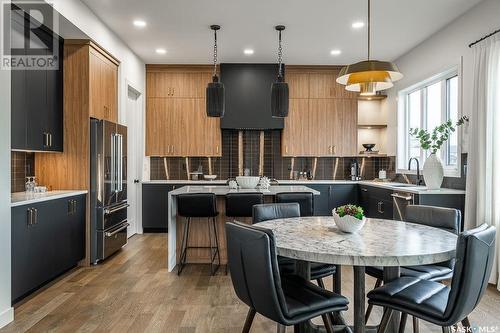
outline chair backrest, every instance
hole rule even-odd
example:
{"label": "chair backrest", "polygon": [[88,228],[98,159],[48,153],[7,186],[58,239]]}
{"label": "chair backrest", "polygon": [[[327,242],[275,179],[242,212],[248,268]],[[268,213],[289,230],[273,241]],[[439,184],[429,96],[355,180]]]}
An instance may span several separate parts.
{"label": "chair backrest", "polygon": [[185,217],[213,217],[217,215],[216,200],[216,195],[213,193],[189,193],[185,194],[181,194],[177,196],[177,215]]}
{"label": "chair backrest", "polygon": [[236,222],[235,223],[227,222],[226,228],[228,263],[234,289],[239,299],[255,310],[259,313],[277,322],[284,322],[284,313],[287,313],[285,300],[281,285],[275,248],[274,237],[271,231],[265,229]]}
{"label": "chair backrest", "polygon": [[[431,206],[421,205],[407,205],[405,213],[405,221],[438,228],[458,235],[461,221],[461,214],[460,210],[449,208]],[[455,260],[453,259],[445,262],[439,263],[439,265],[454,269]]]}
{"label": "chair backrest", "polygon": [[405,213],[405,221],[434,227],[448,231],[458,235],[461,221],[461,213],[458,209],[421,205],[407,205]]}
{"label": "chair backrest", "polygon": [[445,317],[450,326],[468,316],[474,309],[481,299],[486,289],[491,272],[495,254],[495,244],[496,232],[494,227],[484,224],[476,228],[463,232],[459,236],[457,241],[456,258],[456,263],[454,273],[451,284],[451,289],[445,313]]}
{"label": "chair backrest", "polygon": [[264,202],[262,193],[228,193],[225,198],[225,206],[226,216],[231,217],[253,217],[253,206]]}
{"label": "chair backrest", "polygon": [[275,199],[276,203],[298,203],[300,206],[300,212],[301,216],[314,216],[314,201],[313,194],[309,192],[283,192],[276,194]]}
{"label": "chair backrest", "polygon": [[300,217],[300,207],[298,203],[275,203],[271,204],[262,204],[253,206],[253,224],[257,223],[275,219],[286,218]]}

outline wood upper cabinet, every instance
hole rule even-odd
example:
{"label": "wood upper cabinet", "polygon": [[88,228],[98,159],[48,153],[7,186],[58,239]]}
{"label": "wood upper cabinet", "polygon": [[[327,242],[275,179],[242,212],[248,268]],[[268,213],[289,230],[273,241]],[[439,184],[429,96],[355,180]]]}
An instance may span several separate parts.
{"label": "wood upper cabinet", "polygon": [[221,141],[220,119],[207,117],[206,112],[205,90],[212,77],[209,67],[193,66],[166,66],[152,65],[147,68],[146,80],[147,90],[146,119],[146,155],[151,156],[222,156]]}
{"label": "wood upper cabinet", "polygon": [[308,68],[303,70],[295,70],[286,74],[286,79],[289,84],[290,94],[290,106],[289,115],[285,120],[285,124],[282,134],[282,155],[291,157],[295,156],[300,157],[357,156],[357,103],[356,94],[346,91],[344,87],[335,82],[339,70]]}
{"label": "wood upper cabinet", "polygon": [[309,73],[295,73],[285,73],[285,79],[289,86],[289,95],[290,99],[299,98],[309,98]]}
{"label": "wood upper cabinet", "polygon": [[118,122],[117,97],[117,86],[118,66],[112,61],[95,49],[90,46],[89,59],[90,85],[90,116],[98,119],[102,119],[114,122]]}

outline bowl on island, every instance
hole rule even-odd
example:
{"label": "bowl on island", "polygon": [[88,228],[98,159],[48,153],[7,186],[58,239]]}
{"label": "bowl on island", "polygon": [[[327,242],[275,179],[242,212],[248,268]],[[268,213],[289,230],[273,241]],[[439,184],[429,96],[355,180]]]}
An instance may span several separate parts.
{"label": "bowl on island", "polygon": [[206,180],[210,180],[211,181],[216,179],[217,177],[217,175],[204,175],[204,179]]}
{"label": "bowl on island", "polygon": [[252,189],[256,188],[259,183],[260,179],[260,177],[254,176],[237,176],[236,179],[236,181],[241,188],[244,189]]}
{"label": "bowl on island", "polygon": [[335,223],[340,231],[347,233],[353,233],[357,232],[362,229],[366,221],[366,217],[364,215],[363,208],[353,205],[345,205],[336,208],[332,210],[332,214],[334,218]]}

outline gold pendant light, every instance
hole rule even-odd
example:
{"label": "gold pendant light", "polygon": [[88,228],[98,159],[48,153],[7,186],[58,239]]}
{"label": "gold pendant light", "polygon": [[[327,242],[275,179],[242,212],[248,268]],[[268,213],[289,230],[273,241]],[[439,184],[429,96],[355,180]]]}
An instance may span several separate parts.
{"label": "gold pendant light", "polygon": [[371,96],[375,95],[377,91],[385,90],[391,88],[394,82],[401,79],[403,76],[395,64],[391,62],[372,60],[370,58],[371,38],[370,34],[371,8],[371,0],[368,0],[368,56],[366,61],[362,61],[354,64],[348,65],[342,68],[337,79],[337,82],[346,86],[346,90],[350,91],[359,92],[361,96]]}

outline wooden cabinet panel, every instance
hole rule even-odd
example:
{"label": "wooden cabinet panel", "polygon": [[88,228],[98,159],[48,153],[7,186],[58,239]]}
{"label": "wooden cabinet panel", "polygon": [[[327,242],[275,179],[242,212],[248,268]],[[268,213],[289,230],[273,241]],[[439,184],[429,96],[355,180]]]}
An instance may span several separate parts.
{"label": "wooden cabinet panel", "polygon": [[116,65],[110,61],[104,56],[94,49],[90,48],[90,64],[89,68],[90,76],[90,116],[98,119],[102,119],[114,122],[117,122],[118,118],[117,105],[117,74],[118,69]]}
{"label": "wooden cabinet panel", "polygon": [[340,137],[335,138],[336,142],[339,142],[339,151],[336,153],[346,156],[354,156],[358,154],[357,146],[358,132],[357,126],[358,120],[357,104],[358,106],[357,99],[336,99],[336,108],[338,111],[338,120],[340,125],[341,133]]}
{"label": "wooden cabinet panel", "polygon": [[148,97],[179,98],[204,98],[207,84],[212,80],[210,72],[181,72],[159,71],[154,72],[147,72],[146,84]]}
{"label": "wooden cabinet panel", "polygon": [[304,154],[310,149],[308,149],[311,142],[309,135],[310,122],[309,111],[309,99],[289,99],[289,115],[285,119],[285,124],[282,133],[282,156],[309,156]]}
{"label": "wooden cabinet panel", "polygon": [[286,81],[289,86],[289,95],[290,99],[297,98],[309,98],[309,73],[287,73],[285,77]]}
{"label": "wooden cabinet panel", "polygon": [[173,143],[171,139],[171,133],[173,106],[173,100],[162,98],[147,98],[146,117],[146,155],[151,156],[168,156],[170,153],[171,147]]}

